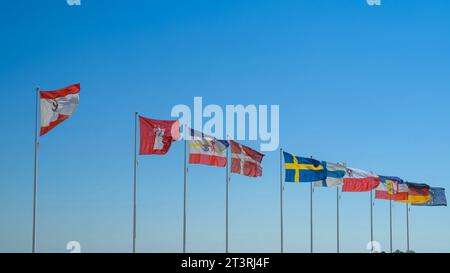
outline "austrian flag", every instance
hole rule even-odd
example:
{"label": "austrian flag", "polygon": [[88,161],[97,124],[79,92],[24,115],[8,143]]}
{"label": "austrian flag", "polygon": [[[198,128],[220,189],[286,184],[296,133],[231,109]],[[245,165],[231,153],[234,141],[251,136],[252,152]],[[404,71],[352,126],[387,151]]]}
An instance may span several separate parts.
{"label": "austrian flag", "polygon": [[61,123],[72,115],[73,115],[79,103],[80,84],[75,84],[58,90],[52,91],[41,91],[40,94],[41,123],[40,134],[41,136],[45,134]]}
{"label": "austrian flag", "polygon": [[231,157],[232,161],[231,168],[231,172],[247,176],[253,177],[257,177],[262,176],[262,162],[264,154],[258,152],[246,146],[240,144],[234,141],[230,141],[231,143]]}

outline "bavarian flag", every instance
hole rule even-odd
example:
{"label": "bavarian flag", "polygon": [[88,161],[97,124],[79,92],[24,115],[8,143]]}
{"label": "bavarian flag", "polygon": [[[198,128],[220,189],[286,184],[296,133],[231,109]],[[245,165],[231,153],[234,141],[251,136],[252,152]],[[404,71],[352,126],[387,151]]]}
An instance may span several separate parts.
{"label": "bavarian flag", "polygon": [[297,182],[295,183],[303,182],[312,182],[324,180],[327,178],[327,171],[320,161],[314,159],[308,158],[298,157],[294,155],[289,153],[283,152],[284,156],[285,170],[285,182]]}

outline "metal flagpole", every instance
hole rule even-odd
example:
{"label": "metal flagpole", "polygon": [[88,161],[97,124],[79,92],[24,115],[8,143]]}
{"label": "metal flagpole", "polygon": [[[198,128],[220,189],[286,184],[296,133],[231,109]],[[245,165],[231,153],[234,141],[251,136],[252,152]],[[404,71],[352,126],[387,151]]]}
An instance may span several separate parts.
{"label": "metal flagpole", "polygon": [[138,165],[137,158],[137,126],[138,114],[139,113],[135,112],[135,118],[134,139],[134,181],[133,202],[133,253],[137,252],[136,251],[136,206],[137,186],[137,163]]}
{"label": "metal flagpole", "polygon": [[309,183],[310,185],[310,252],[313,253],[313,186],[312,184],[314,183]]}
{"label": "metal flagpole", "polygon": [[[310,186],[310,252],[313,253],[313,184],[311,181]],[[313,159],[312,155],[310,158]]]}
{"label": "metal flagpole", "polygon": [[390,212],[390,253],[392,253],[392,201],[390,198],[389,202]]}
{"label": "metal flagpole", "polygon": [[183,253],[186,253],[186,205],[187,199],[186,201],[187,195],[187,154],[186,156],[187,149],[187,127],[188,126],[184,125],[184,138],[185,136],[184,143],[184,203],[183,222]]}
{"label": "metal flagpole", "polygon": [[336,195],[337,211],[337,253],[340,253],[340,249],[339,232],[339,186],[336,186]]}
{"label": "metal flagpole", "polygon": [[281,147],[280,149],[280,228],[281,234],[280,232],[281,238],[281,253],[285,252],[284,251],[283,242],[283,187],[282,170],[282,166],[283,158],[282,160],[283,151]]}
{"label": "metal flagpole", "polygon": [[39,98],[39,87],[37,87],[36,90],[36,100],[35,121],[35,147],[34,168],[34,188],[33,209],[32,230],[32,253],[36,253],[36,220],[37,200],[37,185],[38,181],[37,176],[38,161],[39,133],[39,120],[38,116]]}
{"label": "metal flagpole", "polygon": [[375,251],[374,250],[373,241],[374,240],[373,235],[373,188],[370,192],[370,232],[371,252]]}
{"label": "metal flagpole", "polygon": [[229,199],[229,184],[230,180],[229,175],[229,159],[230,161],[229,154],[229,149],[227,149],[227,155],[226,174],[226,253],[230,252],[229,251],[229,250],[228,239],[229,241],[228,226],[229,222],[228,221],[228,215],[229,207],[228,209]]}
{"label": "metal flagpole", "polygon": [[409,206],[407,202],[406,204],[406,215],[407,231],[407,252],[411,251],[410,250],[410,246],[409,233]]}
{"label": "metal flagpole", "polygon": [[[336,195],[337,213],[337,253],[340,253],[340,226],[339,215],[340,217],[339,210],[339,202],[340,198],[339,191],[339,186],[336,186]],[[346,167],[347,164],[346,163],[342,163],[342,166],[345,167]]]}

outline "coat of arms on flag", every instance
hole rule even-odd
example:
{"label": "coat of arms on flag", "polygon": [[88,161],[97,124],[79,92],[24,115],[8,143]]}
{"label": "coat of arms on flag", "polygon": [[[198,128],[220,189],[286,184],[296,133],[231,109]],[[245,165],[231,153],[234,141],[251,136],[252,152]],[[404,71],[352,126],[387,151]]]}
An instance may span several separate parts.
{"label": "coat of arms on flag", "polygon": [[295,183],[303,182],[311,182],[320,181],[326,179],[327,175],[327,171],[321,163],[320,161],[314,159],[294,156],[296,155],[283,152],[284,156],[285,170],[285,182],[297,182]]}
{"label": "coat of arms on flag", "polygon": [[145,118],[139,115],[140,131],[140,155],[151,154],[155,154],[162,155],[166,154],[169,150],[173,141],[180,139],[179,120],[160,120]]}
{"label": "coat of arms on flag", "polygon": [[377,199],[384,199],[397,201],[404,200],[408,200],[408,187],[404,181],[400,178],[391,176],[379,176],[380,183],[376,190],[375,197]]}
{"label": "coat of arms on flag", "polygon": [[222,167],[226,166],[227,162],[227,149],[229,145],[228,141],[222,140],[218,140],[211,136],[209,136],[193,129],[190,129],[190,135],[191,139],[189,142],[189,164],[198,164],[214,166]]}
{"label": "coat of arms on flag", "polygon": [[257,177],[262,176],[262,162],[264,154],[258,152],[246,146],[240,144],[234,141],[230,141],[231,145],[231,161],[232,159],[231,168],[231,172],[247,176],[253,177]]}
{"label": "coat of arms on flag", "polygon": [[41,91],[40,94],[41,123],[40,134],[41,136],[47,133],[59,124],[73,115],[79,103],[80,84],[75,84],[58,90],[52,91]]}

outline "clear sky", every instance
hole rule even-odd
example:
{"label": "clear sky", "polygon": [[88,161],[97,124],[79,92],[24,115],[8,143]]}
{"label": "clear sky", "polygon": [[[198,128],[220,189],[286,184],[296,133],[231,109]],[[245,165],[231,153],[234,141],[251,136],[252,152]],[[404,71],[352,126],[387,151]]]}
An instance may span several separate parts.
{"label": "clear sky", "polygon": [[[194,96],[202,96],[204,104],[280,104],[280,145],[288,152],[334,162],[345,162],[350,166],[387,175],[399,176],[406,180],[449,188],[448,176],[450,145],[449,101],[450,97],[450,0],[383,0],[380,7],[368,7],[365,0],[251,1],[243,0],[193,1],[130,1],[82,0],[81,7],[68,6],[65,0],[39,1],[2,1],[0,11],[0,87],[2,94],[0,104],[0,252],[27,252],[31,250],[34,139],[35,86],[50,90],[81,82],[81,103],[75,115],[40,139],[38,226],[37,250],[41,252],[64,252],[67,241],[80,241],[83,252],[126,252],[131,251],[133,170],[133,120],[135,110],[151,118],[169,119],[172,107],[180,103],[192,106]],[[147,156],[139,159],[137,250],[144,252],[178,252],[182,250],[183,144],[175,143],[167,156]],[[230,252],[279,252],[279,153],[266,152],[262,179],[254,179],[232,175],[230,194]],[[224,252],[225,169],[191,165],[189,176],[187,250],[193,252]],[[420,252],[450,252],[450,211],[445,207],[413,207],[411,211],[411,248]],[[285,251],[292,252],[309,252],[309,185],[285,184]],[[364,252],[369,239],[369,193],[344,193],[341,200],[341,251]],[[316,252],[335,252],[335,189],[316,189],[314,196],[314,239]],[[389,247],[389,202],[375,201],[374,214],[375,238],[385,250]],[[394,249],[406,249],[405,204],[394,204]],[[247,141],[248,146],[259,147],[259,141]]]}

